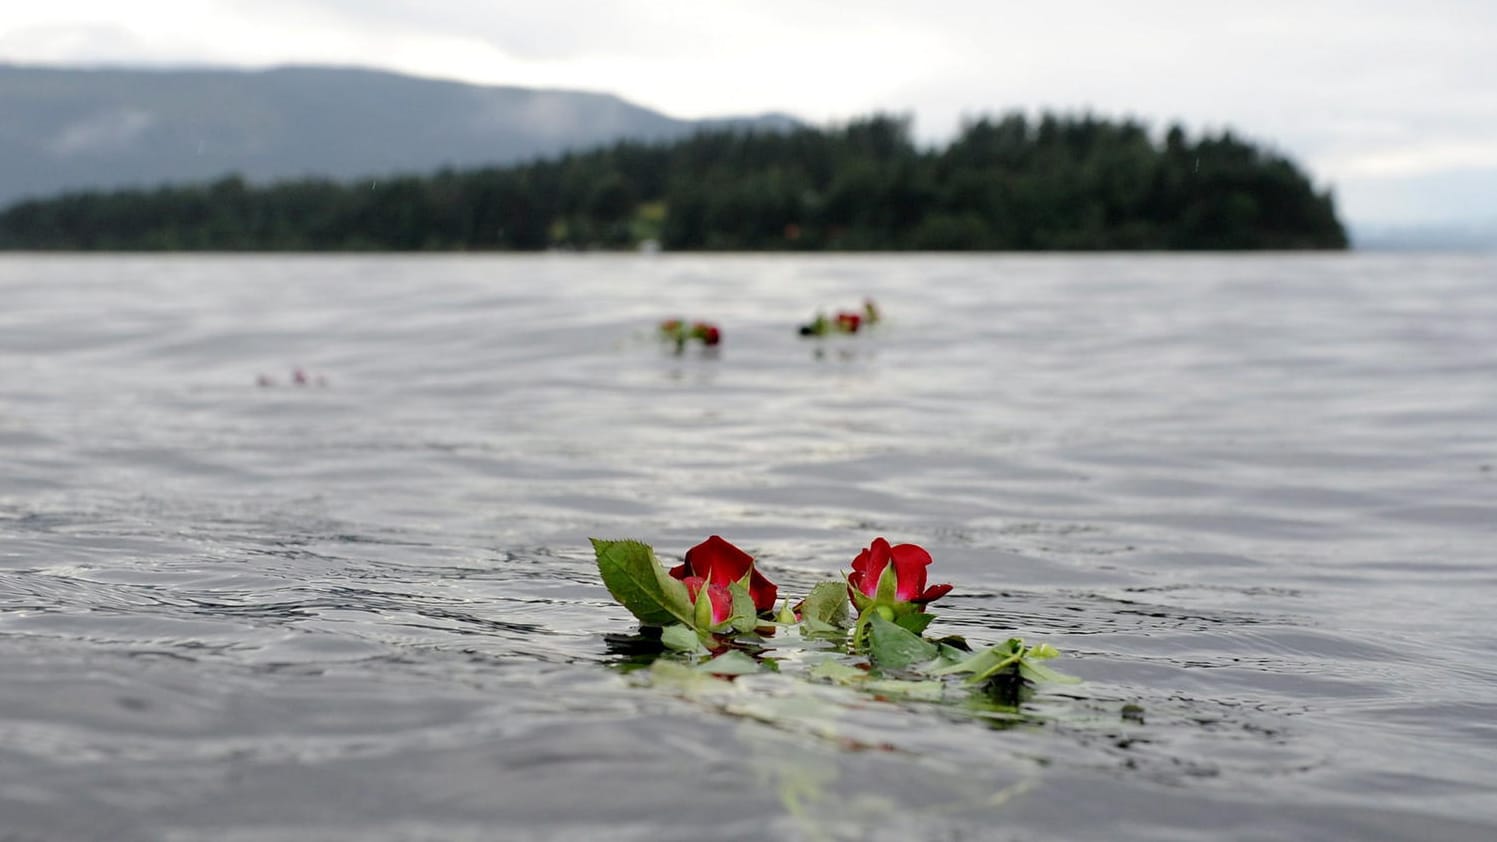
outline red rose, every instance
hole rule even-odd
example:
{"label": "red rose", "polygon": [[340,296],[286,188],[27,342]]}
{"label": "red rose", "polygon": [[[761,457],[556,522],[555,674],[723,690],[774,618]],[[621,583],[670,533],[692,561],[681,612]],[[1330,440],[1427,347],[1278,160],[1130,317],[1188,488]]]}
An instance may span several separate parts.
{"label": "red rose", "polygon": [[896,584],[896,602],[922,605],[946,595],[954,587],[949,584],[926,586],[927,572],[926,567],[932,563],[931,555],[920,546],[912,544],[890,545],[885,538],[878,537],[852,561],[853,572],[848,576],[849,587],[870,598],[877,598],[879,581],[892,562]]}
{"label": "red rose", "polygon": [[839,312],[836,317],[836,321],[839,329],[844,332],[851,333],[855,333],[860,329],[862,318],[859,314],[851,312]]}
{"label": "red rose", "polygon": [[756,611],[765,612],[772,610],[777,598],[777,587],[755,568],[753,557],[720,537],[714,535],[686,552],[684,563],[670,570],[670,575],[689,584],[691,577],[699,577],[708,583],[709,598],[714,598],[712,586],[721,586],[725,593],[729,584],[739,581],[751,571],[749,589]]}
{"label": "red rose", "polygon": [[711,607],[711,621],[714,626],[731,618],[733,610],[732,597],[731,593],[726,586],[715,583],[709,583],[701,576],[688,576],[682,580],[687,588],[688,594],[694,605],[697,601],[702,586],[706,586],[707,594]]}

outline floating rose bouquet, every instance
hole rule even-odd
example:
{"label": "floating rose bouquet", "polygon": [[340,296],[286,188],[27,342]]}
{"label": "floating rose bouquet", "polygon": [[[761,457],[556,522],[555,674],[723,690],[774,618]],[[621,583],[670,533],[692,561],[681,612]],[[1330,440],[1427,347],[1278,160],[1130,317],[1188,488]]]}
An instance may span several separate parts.
{"label": "floating rose bouquet", "polygon": [[837,312],[834,317],[829,318],[823,313],[818,313],[812,321],[797,328],[799,335],[805,337],[821,337],[830,334],[857,334],[862,327],[874,325],[880,321],[882,315],[873,299],[866,298],[860,311],[846,310]]}
{"label": "floating rose bouquet", "polygon": [[[634,540],[593,540],[599,570],[607,590],[648,629],[658,629],[660,644],[704,673],[729,677],[778,667],[766,649],[763,645],[770,637],[797,629],[801,637],[832,644],[839,657],[820,661],[806,677],[869,689],[883,695],[907,694],[921,699],[941,699],[954,690],[986,692],[1001,698],[1013,698],[1018,689],[1039,681],[1075,681],[1039,663],[1060,654],[1048,644],[1027,645],[1017,637],[976,653],[960,636],[926,639],[925,632],[935,618],[928,606],[954,589],[951,584],[927,584],[927,573],[933,557],[914,543],[893,545],[880,536],[854,558],[844,580],[818,583],[801,601],[780,600],[777,586],[758,569],[752,556],[715,534],[687,551],[682,563],[667,570],[649,545]],[[954,687],[950,676],[966,677]]]}

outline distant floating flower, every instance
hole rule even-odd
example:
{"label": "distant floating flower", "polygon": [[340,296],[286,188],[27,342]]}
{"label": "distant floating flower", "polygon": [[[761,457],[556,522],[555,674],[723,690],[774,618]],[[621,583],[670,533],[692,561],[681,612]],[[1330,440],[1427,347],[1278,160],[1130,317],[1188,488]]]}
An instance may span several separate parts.
{"label": "distant floating flower", "polygon": [[688,326],[684,319],[672,318],[661,322],[658,327],[658,333],[661,338],[674,344],[678,353],[683,351],[688,341],[700,341],[705,347],[715,347],[722,342],[722,332],[716,324],[704,321],[695,321]]}
{"label": "distant floating flower", "polygon": [[704,322],[698,322],[693,325],[692,332],[693,338],[699,339],[707,346],[717,346],[721,341],[721,333],[719,328],[715,324]]}
{"label": "distant floating flower", "polygon": [[821,337],[830,333],[855,334],[866,326],[870,326],[881,320],[881,314],[872,298],[866,298],[860,311],[848,310],[838,311],[831,319],[822,313],[817,313],[814,319],[810,322],[799,326],[798,331],[799,335],[805,337]]}

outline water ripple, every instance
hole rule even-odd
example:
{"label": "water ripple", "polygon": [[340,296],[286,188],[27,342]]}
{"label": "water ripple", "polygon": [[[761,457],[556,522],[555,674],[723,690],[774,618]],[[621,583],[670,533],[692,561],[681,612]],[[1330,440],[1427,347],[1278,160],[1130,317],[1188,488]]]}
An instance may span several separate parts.
{"label": "water ripple", "polygon": [[[1486,258],[1334,257],[400,257],[0,258],[0,656],[0,812],[20,838],[213,839],[486,838],[701,838],[870,838],[871,828],[963,839],[992,831],[1077,838],[1493,838],[1497,765],[1490,605],[1497,306]],[[1012,635],[1054,643],[1084,685],[1038,693],[1018,711],[877,702],[827,688],[810,708],[789,708],[782,676],[759,676],[724,700],[636,687],[630,619],[598,582],[587,537],[642,537],[671,559],[714,532],[752,551],[788,595],[839,575],[876,534],[932,549],[934,580],[955,583],[932,631],[995,644]],[[890,317],[873,334],[818,343],[794,336],[798,319],[873,295]],[[720,321],[728,338],[718,355],[672,354],[649,337],[655,320],[674,313]],[[322,387],[290,385],[293,366],[325,379]]]}

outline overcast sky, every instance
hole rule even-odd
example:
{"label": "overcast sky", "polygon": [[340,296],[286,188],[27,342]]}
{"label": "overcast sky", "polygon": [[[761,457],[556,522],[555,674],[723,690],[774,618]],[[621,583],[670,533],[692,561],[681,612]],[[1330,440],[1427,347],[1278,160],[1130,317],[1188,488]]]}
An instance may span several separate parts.
{"label": "overcast sky", "polygon": [[964,115],[1047,108],[1135,116],[1157,127],[1179,120],[1193,131],[1226,127],[1289,155],[1309,169],[1319,185],[1334,187],[1343,216],[1356,224],[1497,223],[1497,3],[1490,0],[1262,0],[1229,4],[1204,0],[1062,0],[1046,3],[999,0],[532,0],[525,2],[434,0],[47,0],[10,6],[0,18],[0,61],[59,64],[196,64],[262,66],[291,62],[353,64],[474,82],[608,91],[676,116],[697,117],[779,110],[819,123],[883,110],[913,114],[921,138],[948,138]]}

